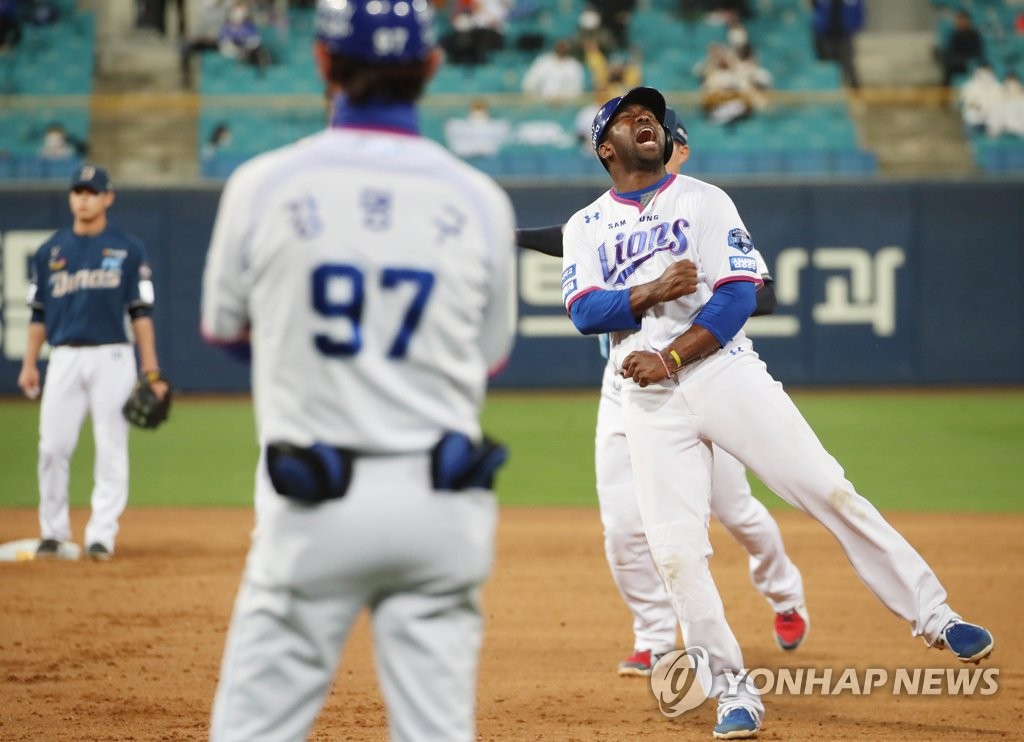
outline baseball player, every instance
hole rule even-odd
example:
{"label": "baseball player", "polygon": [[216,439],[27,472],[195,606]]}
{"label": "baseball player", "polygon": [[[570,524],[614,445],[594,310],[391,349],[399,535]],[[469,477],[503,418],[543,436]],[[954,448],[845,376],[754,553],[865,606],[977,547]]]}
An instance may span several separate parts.
{"label": "baseball player", "polygon": [[[139,239],[108,224],[107,212],[116,197],[106,170],[93,165],[82,165],[71,178],[69,202],[74,224],[55,233],[39,247],[32,260],[28,303],[32,310],[27,345],[17,384],[32,400],[40,395],[39,355],[45,341],[52,346],[41,404],[38,473],[40,493],[39,519],[42,539],[34,556],[38,559],[56,558],[62,554],[62,543],[71,539],[68,492],[70,463],[85,416],[91,414],[95,444],[94,487],[91,496],[91,515],[85,530],[86,555],[93,560],[108,561],[114,553],[119,520],[128,500],[128,424],[121,411],[137,379],[136,356],[124,325],[128,314],[138,350],[140,375],[160,378],[152,315],[154,293],[146,251]],[[167,394],[166,382],[153,385],[158,395]]]}
{"label": "baseball player", "polygon": [[[620,676],[649,676],[658,658],[676,647],[677,617],[650,554],[633,490],[629,453],[623,428],[620,402],[622,377],[614,365],[608,362],[603,375],[595,445],[596,480],[605,540],[605,552],[614,581],[633,616],[634,648],[632,654],[617,667]],[[784,650],[797,649],[809,632],[810,620],[805,604],[801,574],[786,553],[779,527],[763,504],[753,497],[742,463],[716,446],[713,459],[711,511],[748,553],[751,581],[773,608],[775,641]],[[518,245],[554,256],[562,257],[562,226],[516,230]],[[676,174],[689,157],[688,133],[674,110],[666,108],[665,123],[672,151],[665,169]],[[771,314],[775,305],[773,280],[763,262],[758,266],[763,283],[757,292],[757,306],[753,315]],[[696,288],[696,278],[686,293],[690,293]],[[602,352],[606,347],[606,336],[602,336]]]}
{"label": "baseball player", "polygon": [[202,329],[211,340],[228,343],[251,341],[255,411],[262,454],[256,481],[257,523],[230,625],[212,715],[212,740],[305,740],[330,688],[345,638],[363,607],[371,614],[379,678],[393,740],[475,740],[475,677],[482,638],[480,591],[492,566],[497,510],[491,481],[506,452],[480,434],[479,415],[489,371],[499,369],[510,351],[515,329],[514,216],[510,199],[493,181],[419,133],[415,103],[440,62],[428,0],[319,0],[315,18],[317,62],[331,97],[330,129],[259,157],[240,167],[225,184],[203,276]]}
{"label": "baseball player", "polygon": [[[728,684],[726,671],[743,673],[742,652],[728,624],[708,565],[712,443],[739,459],[772,490],[831,530],[863,581],[888,608],[909,622],[913,634],[969,663],[990,655],[994,642],[990,631],[965,621],[948,605],[946,592],[928,564],[846,478],[841,466],[823,447],[779,383],[772,378],[741,329],[755,307],[755,289],[761,282],[754,246],[730,198],[720,189],[690,177],[666,173],[665,100],[657,90],[639,87],[606,103],[595,117],[591,138],[596,154],[607,168],[614,186],[568,221],[564,235],[563,294],[569,315],[581,333],[611,332],[610,362],[622,372],[621,409],[640,512],[649,546],[673,602],[687,645],[707,650],[713,681],[711,695],[718,698],[717,739],[755,737],[765,709],[752,683]],[[632,308],[633,292],[660,278],[669,265],[692,260],[701,279],[697,291],[646,309],[638,319]]]}

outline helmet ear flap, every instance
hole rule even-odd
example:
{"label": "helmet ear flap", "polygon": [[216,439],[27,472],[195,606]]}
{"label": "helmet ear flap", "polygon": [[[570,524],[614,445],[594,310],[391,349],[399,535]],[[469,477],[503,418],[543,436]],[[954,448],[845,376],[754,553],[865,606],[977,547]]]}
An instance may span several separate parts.
{"label": "helmet ear flap", "polygon": [[661,126],[665,135],[665,144],[663,154],[663,163],[667,164],[671,158],[674,152],[674,143],[671,131],[666,126]]}

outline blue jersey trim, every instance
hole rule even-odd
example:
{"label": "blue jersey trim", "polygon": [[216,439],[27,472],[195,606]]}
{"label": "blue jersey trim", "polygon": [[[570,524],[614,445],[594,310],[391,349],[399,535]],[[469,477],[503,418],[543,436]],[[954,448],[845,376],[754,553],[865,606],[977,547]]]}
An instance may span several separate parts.
{"label": "blue jersey trim", "polygon": [[413,135],[420,134],[418,116],[415,107],[411,104],[389,103],[372,103],[356,106],[349,103],[344,95],[338,95],[332,101],[331,126],[345,128],[371,128]]}
{"label": "blue jersey trim", "polygon": [[616,200],[638,202],[643,195],[651,191],[659,190],[676,177],[672,173],[667,173],[664,177],[655,183],[647,187],[634,191],[622,193],[618,193],[612,188],[611,195]]}
{"label": "blue jersey trim", "polygon": [[721,346],[725,346],[742,327],[749,318],[756,307],[756,287],[753,282],[742,280],[734,280],[720,285],[694,319],[694,324],[702,326],[714,335]]}
{"label": "blue jersey trim", "polygon": [[602,290],[598,289],[582,295],[571,305],[569,313],[573,323],[582,334],[595,334],[636,329],[640,326],[638,320],[634,317],[630,307],[630,290]]}

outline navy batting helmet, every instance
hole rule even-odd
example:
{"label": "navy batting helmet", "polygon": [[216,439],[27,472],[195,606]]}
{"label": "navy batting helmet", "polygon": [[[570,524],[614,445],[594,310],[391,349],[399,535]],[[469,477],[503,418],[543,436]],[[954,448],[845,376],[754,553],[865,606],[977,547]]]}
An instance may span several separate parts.
{"label": "navy batting helmet", "polygon": [[683,122],[674,109],[667,107],[663,124],[670,131],[671,138],[683,145],[688,145],[688,134]]}
{"label": "navy batting helmet", "polygon": [[433,12],[428,0],[318,0],[315,21],[315,37],[325,45],[329,53],[377,63],[405,63],[426,60],[436,43],[433,25]]}
{"label": "navy batting helmet", "polygon": [[[657,120],[665,127],[666,102],[663,96],[658,90],[648,87],[635,87],[622,96],[614,98],[606,102],[599,110],[595,116],[592,126],[592,145],[596,153],[600,144],[604,140],[607,129],[617,112],[626,105],[632,103],[639,103],[653,112]],[[672,153],[671,132],[666,129],[666,142],[663,158],[664,162],[668,161]],[[603,165],[605,160],[598,155]]]}

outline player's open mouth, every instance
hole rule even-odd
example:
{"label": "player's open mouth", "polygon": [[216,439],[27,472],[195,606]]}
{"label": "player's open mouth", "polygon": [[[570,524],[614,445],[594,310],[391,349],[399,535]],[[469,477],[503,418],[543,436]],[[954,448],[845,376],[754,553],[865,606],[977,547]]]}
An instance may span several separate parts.
{"label": "player's open mouth", "polygon": [[636,139],[636,143],[641,145],[652,142],[655,142],[657,138],[653,128],[644,126],[637,134]]}

